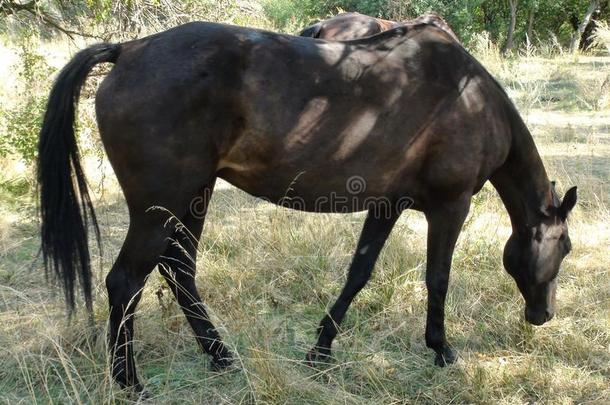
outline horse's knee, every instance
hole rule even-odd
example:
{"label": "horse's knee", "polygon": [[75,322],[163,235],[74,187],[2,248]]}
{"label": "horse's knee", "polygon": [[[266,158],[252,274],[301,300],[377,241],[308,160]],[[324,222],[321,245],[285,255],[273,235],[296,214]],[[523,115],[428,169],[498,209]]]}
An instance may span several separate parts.
{"label": "horse's knee", "polygon": [[433,293],[440,294],[443,296],[446,295],[448,288],[449,280],[448,271],[447,274],[438,274],[426,277],[426,286],[428,291]]}
{"label": "horse's knee", "polygon": [[371,267],[363,268],[358,271],[350,271],[348,278],[346,287],[348,286],[358,291],[360,291],[368,282],[372,276],[372,272],[373,270],[372,265]]}
{"label": "horse's knee", "polygon": [[116,291],[125,287],[126,283],[126,278],[123,272],[114,268],[106,275],[105,283],[108,293],[110,294]]}
{"label": "horse's knee", "polygon": [[105,282],[108,293],[109,303],[110,307],[123,312],[128,306],[135,307],[139,299],[140,293],[145,283],[145,275],[128,272],[126,268],[122,266],[118,261],[106,277]]}
{"label": "horse's knee", "polygon": [[194,282],[195,270],[195,261],[186,255],[182,254],[181,256],[168,256],[167,251],[160,260],[158,268],[160,273],[168,282],[172,289],[174,284],[185,285]]}

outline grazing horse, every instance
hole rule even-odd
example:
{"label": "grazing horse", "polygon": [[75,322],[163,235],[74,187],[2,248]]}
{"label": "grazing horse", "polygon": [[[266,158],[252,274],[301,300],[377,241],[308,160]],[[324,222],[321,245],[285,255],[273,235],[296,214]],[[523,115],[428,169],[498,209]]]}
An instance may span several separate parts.
{"label": "grazing horse", "polygon": [[365,15],[355,12],[341,13],[329,19],[318,22],[302,30],[299,34],[300,36],[331,40],[350,40],[375,35],[384,31],[404,25],[407,26],[412,26],[424,23],[435,25],[448,33],[457,43],[461,42],[457,36],[446,21],[438,14],[434,12],[429,12],[420,16],[415,19],[402,22],[398,22],[386,20]]}
{"label": "grazing horse", "polygon": [[195,22],[125,44],[97,44],[78,52],[59,74],[52,88],[40,136],[38,162],[42,247],[46,268],[62,280],[69,307],[74,307],[76,283],[82,286],[87,306],[91,308],[91,273],[86,229],[96,221],[79,158],[74,129],[75,109],[81,87],[93,66],[106,61],[115,64],[96,92],[96,110],[100,136],[128,204],[130,222],[125,241],[106,279],[110,307],[109,336],[113,378],[122,386],[143,390],[136,373],[133,352],[133,314],[148,275],[158,265],[185,314],[202,349],[211,356],[214,369],[230,366],[231,355],[208,316],[196,287],[194,273],[195,244],[184,243],[182,248],[175,243],[184,240],[183,231],[167,226],[168,212],[148,209],[159,205],[175,215],[197,241],[201,235],[206,205],[218,177],[253,195],[303,211],[343,213],[368,210],[343,291],[318,327],[316,344],[306,357],[312,363],[325,360],[331,355],[331,344],[352,300],[368,281],[384,243],[405,207],[423,211],[428,222],[426,285],[428,290],[426,345],[435,351],[438,366],[454,362],[457,356],[445,337],[444,308],[454,247],[473,197],[489,179],[499,193],[512,221],[513,232],[504,250],[504,264],[525,298],[525,320],[539,326],[553,317],[557,274],[562,260],[570,249],[566,218],[576,202],[576,188],[569,189],[562,202],[557,198],[530,133],[509,98],[492,76],[444,30],[426,23],[398,27],[372,37],[348,42],[323,41],[222,24]]}

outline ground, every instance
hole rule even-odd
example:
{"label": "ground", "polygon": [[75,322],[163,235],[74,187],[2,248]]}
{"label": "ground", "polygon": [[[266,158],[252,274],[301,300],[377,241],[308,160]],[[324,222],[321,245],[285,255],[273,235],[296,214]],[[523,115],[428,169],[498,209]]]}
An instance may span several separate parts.
{"label": "ground", "polygon": [[[319,370],[310,369],[301,362],[314,341],[315,326],[341,290],[364,215],[305,214],[271,206],[221,182],[217,185],[199,249],[197,285],[226,341],[237,355],[237,370],[219,374],[209,370],[208,359],[198,351],[191,330],[156,271],[149,279],[137,314],[135,343],[140,375],[153,400],[160,403],[359,403],[603,404],[610,403],[610,210],[610,104],[608,98],[610,57],[560,56],[545,58],[528,55],[505,61],[484,53],[479,56],[508,89],[532,131],[551,178],[557,180],[560,193],[577,184],[580,201],[569,221],[573,251],[565,260],[559,278],[557,317],[542,327],[532,327],[523,321],[523,300],[502,266],[502,248],[510,232],[508,217],[494,189],[488,185],[476,196],[456,249],[447,304],[447,335],[461,357],[455,365],[441,369],[433,365],[433,353],[425,347],[423,336],[426,292],[424,283],[426,222],[420,213],[406,212],[392,233],[376,267],[374,278],[353,303],[334,346],[335,363]],[[71,320],[67,320],[61,293],[46,281],[38,255],[39,243],[35,204],[30,192],[31,171],[14,161],[4,160],[0,199],[0,401],[8,403],[128,403],[136,399],[112,384],[108,375],[105,337],[108,308],[103,280],[121,244],[128,222],[125,206],[112,174],[103,160],[90,155],[87,164],[102,230],[103,254],[94,258],[95,288],[95,323],[89,326],[83,306]]]}

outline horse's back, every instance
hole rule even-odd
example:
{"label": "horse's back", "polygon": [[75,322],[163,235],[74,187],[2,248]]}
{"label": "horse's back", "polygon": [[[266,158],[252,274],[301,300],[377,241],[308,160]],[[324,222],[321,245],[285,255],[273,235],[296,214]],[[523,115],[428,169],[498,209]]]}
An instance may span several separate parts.
{"label": "horse's back", "polygon": [[339,41],[365,37],[374,35],[386,30],[396,27],[398,24],[394,22],[376,18],[354,12],[345,12],[337,15],[327,20],[315,24],[303,30],[299,35],[301,36],[335,40]]}
{"label": "horse's back", "polygon": [[[212,170],[252,194],[278,200],[291,189],[303,196],[308,203],[338,190],[344,190],[350,173],[358,173],[368,184],[367,190],[358,197],[410,194],[426,199],[429,190],[475,187],[487,142],[478,124],[490,120],[485,111],[471,106],[487,105],[487,111],[493,111],[494,96],[490,97],[488,80],[463,49],[438,29],[425,26],[386,32],[376,37],[343,43],[318,41],[238,27],[207,23],[193,23],[150,37],[125,44],[116,65],[98,92],[97,104],[100,132],[118,176],[160,162],[183,174]],[[462,97],[464,77],[471,80],[467,100]]]}

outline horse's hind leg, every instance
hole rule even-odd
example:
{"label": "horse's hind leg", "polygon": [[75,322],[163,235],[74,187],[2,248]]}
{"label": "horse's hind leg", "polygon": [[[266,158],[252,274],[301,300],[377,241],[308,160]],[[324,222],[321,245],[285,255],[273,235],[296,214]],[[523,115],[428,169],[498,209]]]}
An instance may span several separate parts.
{"label": "horse's hind leg", "polygon": [[218,370],[231,365],[231,354],[223,343],[218,332],[210,320],[204,305],[196,288],[195,281],[197,246],[203,227],[205,215],[213,187],[213,182],[205,188],[203,194],[191,208],[181,221],[184,228],[176,230],[171,238],[169,246],[161,258],[159,268],[160,272],[166,279],[170,288],[175,296],[193,330],[198,343],[204,352],[212,356],[212,368]]}
{"label": "horse's hind leg", "polygon": [[106,278],[106,284],[108,291],[110,311],[109,334],[109,349],[111,353],[111,369],[113,378],[122,387],[132,387],[137,391],[143,390],[137,376],[133,354],[133,314],[140,299],[146,278],[157,264],[159,256],[165,249],[168,243],[167,239],[171,234],[171,230],[163,225],[165,220],[159,212],[148,213],[142,212],[131,217],[129,229],[124,243],[116,261]]}
{"label": "horse's hind leg", "polygon": [[[116,261],[106,279],[110,306],[109,345],[112,361],[112,374],[116,382],[123,387],[132,387],[139,391],[143,390],[137,376],[133,355],[133,315],[147,277],[159,262],[161,256],[168,247],[170,238],[175,230],[175,221],[168,221],[173,214],[176,218],[184,218],[194,198],[203,184],[207,184],[212,176],[210,167],[205,167],[198,172],[191,171],[186,172],[180,170],[179,162],[172,166],[170,161],[164,167],[158,167],[156,157],[149,152],[115,162],[116,172],[122,184],[130,215],[130,224],[126,238]],[[158,206],[166,209],[149,209],[154,206]]]}

